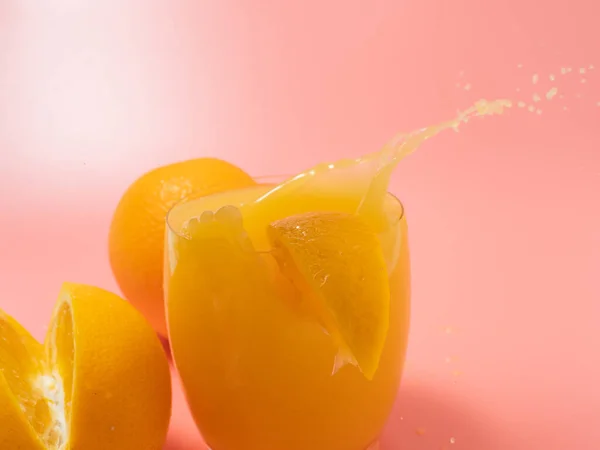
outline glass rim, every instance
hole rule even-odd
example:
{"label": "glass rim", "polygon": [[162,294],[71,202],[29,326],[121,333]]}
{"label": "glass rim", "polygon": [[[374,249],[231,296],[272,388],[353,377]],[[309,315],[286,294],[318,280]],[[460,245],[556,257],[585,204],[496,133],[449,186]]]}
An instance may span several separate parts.
{"label": "glass rim", "polygon": [[[191,241],[191,239],[173,228],[169,219],[173,210],[183,204],[189,201],[221,194],[231,192],[247,189],[249,187],[242,187],[229,190],[216,192],[204,195],[192,192],[178,201],[168,209],[165,219],[165,225],[173,234],[179,238]],[[252,177],[252,178],[258,185],[268,185],[272,183],[266,183],[267,180],[271,180],[273,183],[293,177],[288,174],[276,174],[274,175],[263,175]],[[405,212],[404,204],[400,200],[394,193],[388,191],[387,196],[389,197],[399,206],[400,210],[398,216],[393,220],[392,225],[396,225],[404,218]]]}

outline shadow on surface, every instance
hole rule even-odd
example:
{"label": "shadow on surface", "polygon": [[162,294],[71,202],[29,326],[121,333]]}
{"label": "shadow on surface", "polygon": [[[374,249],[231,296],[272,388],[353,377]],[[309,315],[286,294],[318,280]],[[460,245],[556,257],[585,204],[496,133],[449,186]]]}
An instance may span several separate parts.
{"label": "shadow on surface", "polygon": [[409,383],[401,388],[400,394],[381,439],[380,444],[380,450],[505,450],[508,437],[499,429],[498,425],[481,413],[464,404],[454,395],[427,387]]}
{"label": "shadow on surface", "polygon": [[[402,388],[380,442],[379,450],[503,450],[510,448],[511,435],[497,423],[471,406],[463,403],[458,396],[449,390],[444,391],[407,382]],[[172,430],[163,450],[209,450],[192,426],[181,430]]]}

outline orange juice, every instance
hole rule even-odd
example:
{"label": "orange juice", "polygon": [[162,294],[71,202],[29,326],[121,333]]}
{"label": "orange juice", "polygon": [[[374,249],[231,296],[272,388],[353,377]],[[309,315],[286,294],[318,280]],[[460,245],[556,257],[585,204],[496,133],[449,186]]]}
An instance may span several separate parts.
{"label": "orange juice", "polygon": [[[268,290],[246,286],[240,291],[215,291],[212,298],[198,287],[199,268],[194,253],[186,246],[193,243],[177,234],[187,219],[226,205],[243,206],[253,202],[271,187],[263,186],[202,198],[181,204],[169,214],[168,247],[170,251],[167,288],[169,330],[173,354],[195,421],[212,450],[261,449],[365,450],[377,438],[393,405],[401,375],[408,335],[410,276],[406,221],[401,204],[390,194],[386,199],[385,207],[390,226],[380,233],[382,242],[386,242],[385,259],[390,262],[388,274],[390,294],[389,328],[378,368],[371,381],[356,367],[348,364],[332,374],[337,349],[330,338],[312,318],[299,307],[301,294],[273,269],[270,280],[276,289]],[[258,248],[266,244],[262,235],[256,235],[257,254],[271,269],[275,266],[268,251],[262,253]],[[234,283],[253,274],[234,273],[221,283]],[[321,204],[324,209],[339,210],[339,203]],[[299,210],[312,205],[299,204]]]}
{"label": "orange juice", "polygon": [[215,450],[364,450],[375,444],[397,395],[407,344],[409,317],[410,273],[406,218],[401,203],[386,191],[394,165],[430,137],[473,116],[500,113],[506,102],[481,102],[452,120],[393,140],[379,152],[356,160],[321,165],[278,184],[269,184],[185,201],[172,209],[167,218],[165,276],[167,319],[172,352],[194,418],[208,445]]}

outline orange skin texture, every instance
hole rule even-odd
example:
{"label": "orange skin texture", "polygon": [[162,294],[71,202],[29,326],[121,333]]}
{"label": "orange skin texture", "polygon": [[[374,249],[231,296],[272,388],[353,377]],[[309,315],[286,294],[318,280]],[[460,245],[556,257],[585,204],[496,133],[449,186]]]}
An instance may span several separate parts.
{"label": "orange skin texture", "polygon": [[[73,387],[69,444],[70,450],[138,449],[161,450],[165,442],[171,414],[171,384],[169,364],[161,344],[154,331],[143,317],[129,304],[118,296],[102,289],[79,285],[66,284],[63,290],[68,289],[75,337]],[[102,309],[97,307],[98,301],[103,303]]]}

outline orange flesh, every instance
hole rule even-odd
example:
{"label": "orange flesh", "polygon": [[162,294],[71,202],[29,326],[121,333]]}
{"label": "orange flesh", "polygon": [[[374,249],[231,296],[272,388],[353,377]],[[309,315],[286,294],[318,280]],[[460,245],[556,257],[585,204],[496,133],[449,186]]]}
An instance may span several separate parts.
{"label": "orange flesh", "polygon": [[8,383],[9,388],[16,398],[26,418],[33,429],[48,449],[59,449],[63,438],[56,427],[52,404],[46,394],[45,383],[51,378],[46,367],[43,346],[32,338],[27,331],[12,319],[0,312],[0,372]]}
{"label": "orange flesh", "polygon": [[74,369],[74,354],[73,321],[69,304],[65,302],[61,304],[57,315],[54,320],[56,321],[53,328],[52,338],[47,345],[47,352],[50,365],[57,373],[59,378],[62,382],[62,391],[64,396],[61,400],[63,410],[65,426],[67,426],[70,422],[72,400]]}

